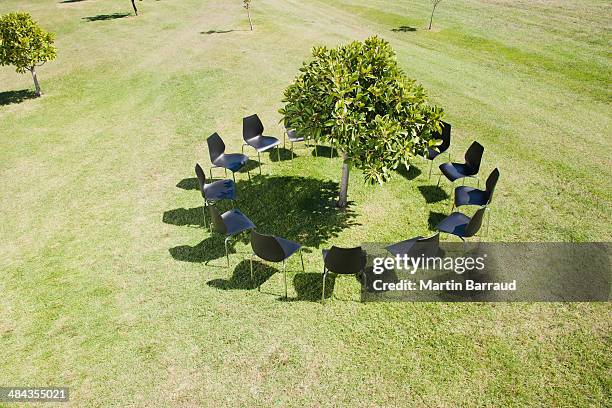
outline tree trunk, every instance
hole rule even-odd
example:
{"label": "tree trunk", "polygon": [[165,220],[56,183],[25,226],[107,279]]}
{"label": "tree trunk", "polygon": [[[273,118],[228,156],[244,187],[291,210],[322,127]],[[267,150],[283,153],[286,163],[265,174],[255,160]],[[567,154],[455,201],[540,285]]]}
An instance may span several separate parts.
{"label": "tree trunk", "polygon": [[348,157],[347,154],[343,152],[342,154],[343,158],[342,176],[339,195],[339,199],[337,203],[337,208],[346,208],[348,201],[347,194],[348,196],[348,189],[349,177],[350,165],[348,161]]}
{"label": "tree trunk", "polygon": [[251,32],[253,30],[253,26],[250,14],[250,8],[247,8],[248,17],[249,19],[250,28]]}
{"label": "tree trunk", "polygon": [[35,87],[35,92],[37,97],[40,97],[42,94],[40,86],[38,80],[35,68],[35,66],[32,66],[30,69],[34,83]]}
{"label": "tree trunk", "polygon": [[138,16],[138,12],[137,8],[135,4],[135,0],[131,0],[132,5],[136,16]]}
{"label": "tree trunk", "polygon": [[431,30],[434,13],[437,5],[437,3],[434,3],[431,15],[429,24],[429,28],[427,29]]}

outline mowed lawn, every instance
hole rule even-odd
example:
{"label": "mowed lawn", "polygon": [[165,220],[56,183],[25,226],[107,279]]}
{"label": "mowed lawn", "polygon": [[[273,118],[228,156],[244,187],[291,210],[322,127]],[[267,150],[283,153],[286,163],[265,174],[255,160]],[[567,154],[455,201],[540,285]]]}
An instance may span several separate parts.
{"label": "mowed lawn", "polygon": [[438,303],[360,304],[358,282],[342,277],[333,283],[335,297],[320,305],[320,249],[331,245],[352,246],[371,241],[390,242],[428,233],[450,209],[450,184],[428,179],[428,163],[418,162],[383,186],[367,186],[358,170],[352,173],[347,212],[332,208],[342,165],[339,158],[314,157],[311,150],[298,145],[295,159],[284,149],[281,162],[265,153],[262,176],[238,174],[238,207],[264,231],[298,240],[306,244],[304,275],[297,258],[289,261],[289,301],[283,301],[283,279],[277,268],[256,264],[261,293],[248,278],[248,244],[232,244],[231,267],[226,269],[222,241],[203,228],[202,201],[192,172],[196,162],[209,164],[205,138],[217,130],[234,152],[241,148],[241,117],[258,112],[270,135],[281,137],[278,111],[284,91],[315,44],[335,45],[377,34],[391,42],[406,73],[423,84],[453,126],[452,157],[459,160],[473,139],[485,145],[482,176],[499,166],[501,177],[493,204],[489,239],[496,241],[610,241],[612,191],[610,109],[610,3],[606,1],[442,1],[429,32],[429,1],[350,1],[254,0],[253,9],[255,31],[251,32],[240,1],[176,0],[137,2],[142,16],[134,17],[128,0],[64,1],[2,0],[0,12],[28,10],[43,27],[57,34],[58,58],[38,70],[45,97],[31,100],[23,90],[31,88],[31,78],[0,67],[0,352],[0,386],[68,386],[73,406],[548,406],[611,406],[611,308],[609,303],[463,304]]}

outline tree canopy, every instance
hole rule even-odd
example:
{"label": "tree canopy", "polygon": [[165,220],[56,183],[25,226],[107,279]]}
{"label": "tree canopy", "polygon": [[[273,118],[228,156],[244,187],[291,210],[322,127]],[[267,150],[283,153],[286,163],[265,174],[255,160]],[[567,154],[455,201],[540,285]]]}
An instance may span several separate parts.
{"label": "tree canopy", "polygon": [[37,95],[40,95],[40,89],[36,75],[35,68],[56,57],[56,49],[54,45],[54,34],[47,32],[40,28],[28,13],[10,13],[0,17],[0,65],[13,65],[18,73],[31,72],[35,83]]}
{"label": "tree canopy", "polygon": [[357,41],[337,48],[317,47],[313,48],[313,59],[303,65],[294,83],[285,90],[283,101],[285,105],[280,111],[287,127],[294,128],[302,135],[322,143],[330,144],[341,152],[347,165],[353,165],[362,170],[366,180],[372,183],[382,183],[390,178],[392,170],[401,165],[406,165],[413,156],[424,154],[427,147],[435,146],[439,142],[433,138],[435,132],[441,131],[440,125],[443,109],[429,103],[424,89],[413,80],[408,78],[398,64],[392,47],[383,39],[373,36],[362,42]]}

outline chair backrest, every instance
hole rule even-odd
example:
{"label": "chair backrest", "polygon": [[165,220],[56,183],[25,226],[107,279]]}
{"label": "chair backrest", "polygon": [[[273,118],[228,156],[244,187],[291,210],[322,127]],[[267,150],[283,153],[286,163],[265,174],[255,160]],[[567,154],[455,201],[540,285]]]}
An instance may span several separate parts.
{"label": "chair backrest", "polygon": [[447,123],[448,122],[441,121],[442,133],[438,133],[434,134],[434,138],[437,139],[442,140],[442,142],[437,148],[440,154],[444,152],[450,147],[451,139],[451,124]]}
{"label": "chair backrest", "polygon": [[264,131],[264,127],[262,123],[257,114],[256,114],[243,118],[243,138],[245,141],[257,136],[262,135]]}
{"label": "chair backrest", "polygon": [[195,168],[195,172],[198,179],[200,191],[201,191],[203,198],[204,196],[204,187],[206,183],[206,179],[205,174],[199,163],[196,163]]}
{"label": "chair backrest", "polygon": [[279,262],[286,258],[283,250],[279,243],[274,236],[261,234],[251,229],[251,245],[254,253],[259,257],[267,261],[274,262]]}
{"label": "chair backrest", "polygon": [[218,233],[222,234],[226,234],[227,228],[218,210],[212,205],[208,206],[211,219],[212,230]]}
{"label": "chair backrest", "polygon": [[209,152],[211,162],[214,162],[220,156],[225,153],[225,145],[223,141],[219,135],[216,132],[207,138],[207,141]]}
{"label": "chair backrest", "polygon": [[332,246],[324,260],[325,267],[330,271],[339,274],[356,274],[365,268],[366,260],[365,254],[360,246],[353,248],[343,248]]}
{"label": "chair backrest", "polygon": [[496,167],[491,173],[487,179],[486,182],[486,190],[488,194],[487,205],[491,202],[493,194],[494,191],[499,178],[500,173],[498,169]]}
{"label": "chair backrest", "polygon": [[287,136],[291,139],[296,139],[298,137],[297,132],[295,129],[286,129]]}
{"label": "chair backrest", "polygon": [[478,142],[474,141],[470,146],[466,152],[465,156],[465,160],[466,164],[471,168],[474,174],[478,173],[481,162],[482,156],[484,151],[484,147]]}
{"label": "chair backrest", "polygon": [[478,209],[474,215],[471,219],[466,228],[465,237],[471,237],[477,234],[480,229],[481,228],[484,216],[484,212],[486,211],[486,207],[481,207],[483,208]]}

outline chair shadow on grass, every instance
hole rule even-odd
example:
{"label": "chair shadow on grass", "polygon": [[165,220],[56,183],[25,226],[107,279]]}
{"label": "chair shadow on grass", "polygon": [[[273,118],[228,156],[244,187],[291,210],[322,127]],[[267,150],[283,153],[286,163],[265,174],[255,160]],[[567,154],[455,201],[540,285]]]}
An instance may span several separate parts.
{"label": "chair shadow on grass", "polygon": [[406,179],[409,180],[413,180],[415,179],[422,173],[420,169],[415,166],[411,165],[406,168],[406,166],[400,165],[396,170],[396,172]]}
{"label": "chair shadow on grass", "polygon": [[337,149],[334,148],[329,146],[325,146],[317,145],[312,151],[312,156],[322,157],[327,158],[334,158],[339,157],[339,153],[338,153]]}
{"label": "chair shadow on grass", "polygon": [[431,231],[435,231],[437,226],[442,220],[448,216],[448,214],[437,212],[435,212],[431,211],[428,217],[428,222],[429,228]]}
{"label": "chair shadow on grass", "polygon": [[449,197],[448,193],[445,190],[438,186],[432,185],[425,185],[423,186],[418,186],[419,190],[425,199],[427,203],[434,203],[439,202],[445,200]]}
{"label": "chair shadow on grass", "polygon": [[253,277],[251,280],[250,267],[250,262],[248,259],[240,262],[235,268],[232,275],[229,279],[214,279],[207,282],[207,285],[223,290],[251,290],[256,289],[262,285],[275,274],[280,272],[279,270],[268,264],[267,264],[253,260]]}
{"label": "chair shadow on grass", "polygon": [[[236,187],[237,194],[236,207],[256,224],[258,232],[276,235],[303,244],[305,252],[336,236],[345,229],[357,224],[355,220],[356,216],[350,205],[345,210],[334,207],[338,192],[338,183],[331,181],[326,181],[308,177],[288,176],[269,176],[251,175],[251,180],[237,180]],[[218,234],[213,234],[195,246],[183,245],[168,250],[175,260],[190,262],[206,262],[225,257],[223,238]],[[163,215],[163,223],[180,226],[204,227],[203,205],[193,208],[180,208],[166,211]],[[176,184],[179,188],[197,190],[197,178],[187,178]],[[232,203],[227,201],[217,203],[218,209],[222,212],[232,208]],[[229,241],[233,243],[239,240],[248,244],[249,234],[242,234],[238,237]],[[194,192],[194,200],[203,200],[199,194]]]}
{"label": "chair shadow on grass", "polygon": [[112,14],[102,14],[94,16],[83,17],[82,19],[87,21],[89,22],[100,21],[104,21],[118,19],[127,17],[131,15],[130,13],[114,13]]}
{"label": "chair shadow on grass", "polygon": [[206,35],[215,34],[221,34],[230,33],[235,31],[237,31],[233,29],[227,30],[220,30],[210,29],[212,30],[204,31],[200,32],[200,34],[208,34]]}
{"label": "chair shadow on grass", "polygon": [[31,90],[27,89],[16,91],[12,91],[0,92],[0,106],[15,104],[20,103],[24,101],[29,99],[33,99],[37,97],[35,92]]}
{"label": "chair shadow on grass", "polygon": [[402,26],[395,28],[391,29],[391,31],[396,32],[414,32],[418,30],[414,27],[403,25]]}
{"label": "chair shadow on grass", "polygon": [[85,1],[86,0],[65,0],[58,2],[61,4],[69,3],[73,3]]}
{"label": "chair shadow on grass", "polygon": [[[293,285],[297,294],[296,298],[288,299],[294,301],[303,301],[320,302],[322,297],[322,273],[299,273],[294,275],[293,280]],[[331,274],[326,277],[325,298],[328,298],[332,296],[334,290],[336,279],[336,274]]]}
{"label": "chair shadow on grass", "polygon": [[291,150],[284,147],[280,147],[277,149],[270,150],[270,151],[269,155],[272,162],[286,161],[292,160],[293,158],[298,156],[295,152],[292,154]]}

